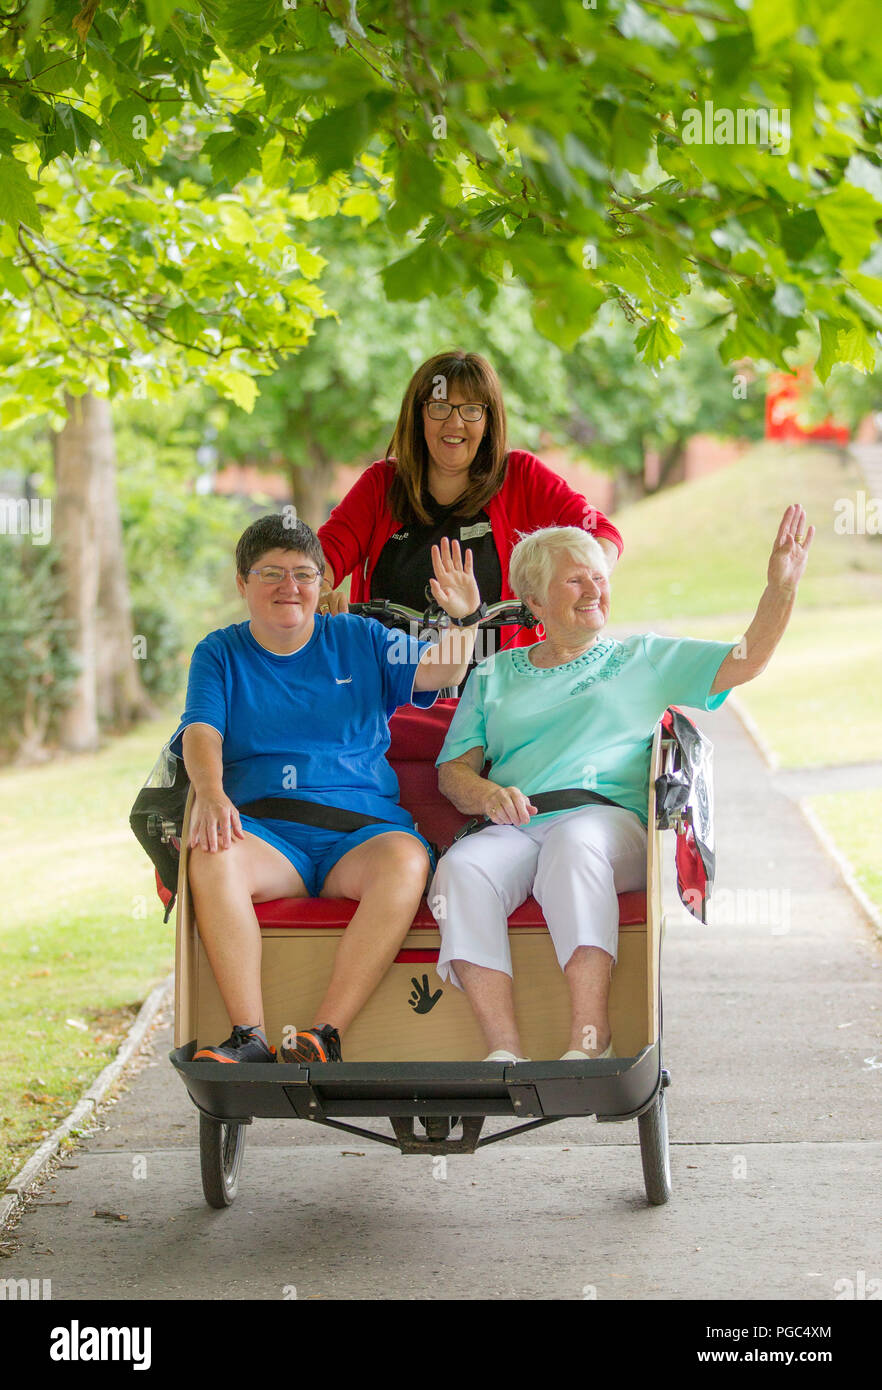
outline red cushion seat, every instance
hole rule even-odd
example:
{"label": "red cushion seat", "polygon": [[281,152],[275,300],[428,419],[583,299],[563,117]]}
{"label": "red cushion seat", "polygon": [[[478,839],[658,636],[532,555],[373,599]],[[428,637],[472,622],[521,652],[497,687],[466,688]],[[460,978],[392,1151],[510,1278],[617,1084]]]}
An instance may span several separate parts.
{"label": "red cushion seat", "polygon": [[[347,925],[356,910],[357,903],[349,899],[317,898],[284,898],[254,905],[258,920],[263,927],[317,930],[338,928]],[[634,891],[618,895],[620,926],[644,924],[646,920],[646,895],[644,891]],[[509,918],[509,929],[545,927],[545,920],[539,905],[531,895]],[[424,897],[412,924],[411,931],[438,930],[437,924]]]}

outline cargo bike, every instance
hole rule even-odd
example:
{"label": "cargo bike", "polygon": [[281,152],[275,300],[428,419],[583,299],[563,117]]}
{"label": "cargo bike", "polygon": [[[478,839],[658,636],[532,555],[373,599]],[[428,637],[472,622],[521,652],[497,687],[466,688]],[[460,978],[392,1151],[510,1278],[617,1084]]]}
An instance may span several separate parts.
{"label": "cargo bike", "polygon": [[[256,1118],[284,1118],[318,1124],[396,1148],[403,1155],[463,1154],[566,1118],[593,1116],[603,1124],[637,1120],[645,1192],[650,1204],[666,1203],[671,1185],[665,1090],[671,1079],[662,1064],[661,946],[663,937],[660,844],[662,827],[685,833],[677,767],[681,747],[659,722],[649,750],[646,890],[619,894],[619,956],[612,976],[610,1011],[615,1058],[564,1062],[556,1060],[567,1047],[569,995],[539,905],[531,896],[508,919],[516,1006],[523,1046],[533,1061],[507,1064],[483,1062],[484,1042],[465,995],[433,974],[440,943],[439,930],[425,897],[392,967],[346,1034],[343,1063],[239,1064],[230,1069],[212,1060],[192,1060],[196,1051],[230,1032],[231,1025],[199,937],[187,876],[191,789],[182,825],[163,824],[160,832],[180,846],[177,886],[174,1048],[169,1055],[199,1113],[201,1173],[205,1200],[216,1209],[231,1205],[238,1191],[247,1127]],[[352,900],[312,898],[255,903],[262,939],[262,985],[267,1036],[277,1040],[285,1030],[312,1021],[329,977],[338,942],[357,906]],[[427,710],[403,706],[390,719],[391,744],[386,754],[400,784],[400,798],[423,835],[443,853],[468,821],[438,792],[435,762],[457,702],[448,696]],[[351,609],[424,637],[444,626],[444,615],[373,601]],[[520,604],[508,602],[490,607],[481,625],[495,629],[536,623]],[[500,1132],[481,1134],[488,1116],[514,1122]],[[676,788],[668,808],[657,807],[657,785]],[[386,1121],[386,1132],[351,1122],[356,1120]]]}

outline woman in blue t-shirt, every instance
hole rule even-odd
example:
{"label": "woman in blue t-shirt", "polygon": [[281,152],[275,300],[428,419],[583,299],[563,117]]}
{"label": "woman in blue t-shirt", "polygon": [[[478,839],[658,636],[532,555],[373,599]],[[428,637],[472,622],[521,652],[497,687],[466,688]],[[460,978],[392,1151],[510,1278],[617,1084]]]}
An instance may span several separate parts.
{"label": "woman in blue t-shirt", "polygon": [[[303,522],[288,526],[283,516],[266,516],[247,528],[236,547],[237,586],[248,607],[250,620],[209,634],[195,649],[190,667],[186,708],[171,748],[182,755],[195,792],[190,821],[189,875],[200,935],[234,1029],[229,1040],[194,1054],[225,1063],[277,1060],[265,1034],[260,981],[260,932],[253,904],[284,897],[347,897],[360,903],[341,941],[315,1026],[287,1039],[281,1051],[283,1061],[341,1060],[340,1037],[385,975],[411,925],[430,871],[429,847],[397,800],[397,780],[384,755],[390,743],[388,719],[400,704],[433,705],[438,689],[461,681],[472,653],[480,600],[469,552],[464,565],[458,543],[445,541],[433,550],[433,596],[455,623],[434,646],[388,630],[378,622],[345,615],[332,618],[315,613],[325,561],[317,537]],[[357,829],[344,832],[272,817],[271,812],[290,809],[271,804],[252,816],[238,808],[269,798],[309,801],[371,819]]]}
{"label": "woman in blue t-shirt", "polygon": [[[613,1056],[608,1008],[611,969],[617,956],[618,894],[645,887],[649,754],[654,727],[670,703],[715,710],[731,690],[764,670],[787,626],[814,532],[795,503],[784,514],[768,566],[768,583],[744,640],[739,644],[673,639],[647,634],[617,641],[602,635],[609,616],[610,590],[606,558],[594,539],[578,528],[543,528],[527,536],[513,549],[510,566],[512,588],[545,626],[545,642],[495,655],[474,669],[438,758],[440,789],[462,813],[487,816],[493,825],[456,843],[441,860],[429,893],[442,936],[437,973],[465,990],[490,1048],[489,1061],[523,1061],[513,1001],[507,918],[532,893],[541,907],[572,997],[570,1047],[561,1060]],[[533,795],[569,787],[586,787],[613,803],[539,814],[523,789]],[[491,762],[491,777],[479,776],[486,761]]]}

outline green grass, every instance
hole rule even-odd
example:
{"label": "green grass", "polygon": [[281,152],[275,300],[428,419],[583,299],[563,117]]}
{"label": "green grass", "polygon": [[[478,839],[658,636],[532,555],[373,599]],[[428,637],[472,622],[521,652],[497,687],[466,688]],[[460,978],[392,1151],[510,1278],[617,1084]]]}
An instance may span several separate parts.
{"label": "green grass", "polygon": [[765,444],[749,451],[731,467],[688,484],[679,485],[615,512],[614,520],[625,541],[625,552],[612,577],[612,621],[651,628],[658,619],[675,623],[681,616],[752,613],[765,586],[768,560],[782,514],[789,502],[800,501],[816,531],[799,596],[800,609],[882,603],[882,537],[837,535],[834,529],[836,499],[867,490],[866,480],[853,462],[841,463],[836,453],[810,446],[798,448]]}
{"label": "green grass", "polygon": [[[822,609],[803,608],[801,587],[797,605],[785,635],[765,672],[734,692],[758,726],[783,768],[882,760],[882,721],[879,717],[879,692],[882,688],[882,604]],[[719,640],[734,640],[744,632],[753,613],[746,613],[737,618],[701,620],[694,618],[664,624],[666,630],[680,635]]]}
{"label": "green grass", "polygon": [[65,1116],[116,1051],[124,1031],[150,989],[173,967],[174,922],[163,924],[151,866],[127,825],[130,808],[161,746],[175,727],[176,713],[169,713],[93,754],[61,757],[48,765],[0,771],[0,859],[7,868],[0,936],[0,975],[4,982],[0,1009],[0,1189],[59,1120]]}
{"label": "green grass", "polygon": [[882,911],[882,787],[809,798],[808,804],[831,835],[852,866],[858,883],[873,904]]}

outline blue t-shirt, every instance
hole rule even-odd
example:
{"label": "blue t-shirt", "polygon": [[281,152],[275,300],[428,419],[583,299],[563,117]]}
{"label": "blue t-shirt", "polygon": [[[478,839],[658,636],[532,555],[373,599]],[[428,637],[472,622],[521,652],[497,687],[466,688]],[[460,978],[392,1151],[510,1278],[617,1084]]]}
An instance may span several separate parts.
{"label": "blue t-shirt", "polygon": [[649,757],[654,729],[668,704],[684,705],[712,710],[720,706],[729,692],[708,695],[720,665],[732,649],[732,643],[669,638],[650,633],[619,640],[600,636],[588,651],[569,663],[546,669],[532,666],[525,647],[504,652],[476,666],[455,712],[436,765],[452,759],[478,745],[485,749],[492,781],[531,794],[574,787],[588,788],[631,810],[647,824]]}
{"label": "blue t-shirt", "polygon": [[388,717],[407,702],[427,709],[435,703],[437,692],[413,692],[416,667],[429,644],[387,629],[376,620],[345,614],[333,616],[315,614],[313,635],[303,647],[288,656],[272,653],[255,641],[247,621],[208,634],[195,648],[190,667],[185,711],[170,747],[181,755],[183,730],[194,722],[210,725],[222,735],[223,789],[236,806],[267,796],[300,798],[380,817],[395,823],[412,824],[411,816],[399,804],[398,779],[384,755],[390,744]]}

